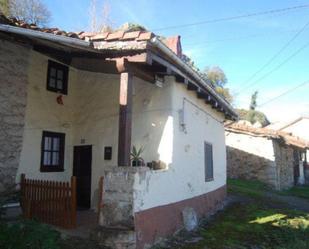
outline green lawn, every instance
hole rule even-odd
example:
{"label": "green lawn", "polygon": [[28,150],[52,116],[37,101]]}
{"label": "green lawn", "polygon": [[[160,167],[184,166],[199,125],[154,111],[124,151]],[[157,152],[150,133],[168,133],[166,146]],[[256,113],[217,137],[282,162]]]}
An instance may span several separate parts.
{"label": "green lawn", "polygon": [[282,191],[279,192],[279,194],[285,195],[296,196],[302,198],[309,199],[309,186],[297,186],[295,187],[294,187],[288,190]]}
{"label": "green lawn", "polygon": [[251,204],[247,205],[241,204],[237,204],[218,214],[212,222],[199,230],[204,240],[195,245],[182,247],[185,249],[200,249],[204,248],[211,249],[243,249],[248,248],[271,249],[309,249],[309,214],[299,212],[290,210],[284,210],[267,207],[267,205],[261,205]]}
{"label": "green lawn", "polygon": [[228,193],[235,194],[239,194],[254,198],[259,198],[264,197],[265,192],[270,190],[266,185],[258,181],[253,180],[251,181],[247,180],[229,179],[227,180],[228,192]]}
{"label": "green lawn", "polygon": [[189,249],[269,249],[309,249],[309,215],[308,213],[282,208],[281,204],[263,195],[270,190],[263,184],[257,181],[228,180],[228,192],[246,198],[240,198],[244,201],[232,205],[213,217],[212,221],[206,222],[200,227],[198,232],[198,236],[203,237],[201,241],[195,244],[185,245],[176,248]]}

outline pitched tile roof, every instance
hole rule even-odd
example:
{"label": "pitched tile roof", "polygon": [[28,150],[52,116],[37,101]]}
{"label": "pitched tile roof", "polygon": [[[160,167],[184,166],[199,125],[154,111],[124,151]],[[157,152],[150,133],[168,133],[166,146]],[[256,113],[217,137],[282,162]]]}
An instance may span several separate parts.
{"label": "pitched tile roof", "polygon": [[57,35],[69,37],[83,40],[100,41],[116,41],[131,40],[142,41],[149,40],[155,36],[152,32],[144,31],[134,31],[124,32],[126,31],[107,32],[101,33],[103,32],[67,32],[63,30],[56,28],[41,28],[34,24],[29,24],[25,22],[18,20],[15,18],[6,18],[0,11],[0,24],[5,24],[17,27],[38,31],[46,33],[51,33]]}
{"label": "pitched tile roof", "polygon": [[287,145],[289,145],[304,149],[309,148],[309,142],[298,137],[294,136],[290,133],[270,129],[266,128],[255,128],[255,127],[237,123],[227,123],[225,127],[225,130],[230,132],[244,134],[259,137],[265,137],[282,140]]}

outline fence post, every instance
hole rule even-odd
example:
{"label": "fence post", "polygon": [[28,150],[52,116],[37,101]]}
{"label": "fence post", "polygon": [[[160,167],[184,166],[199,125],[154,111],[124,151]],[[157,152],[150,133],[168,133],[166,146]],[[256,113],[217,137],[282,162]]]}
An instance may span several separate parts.
{"label": "fence post", "polygon": [[103,188],[104,178],[102,175],[99,180],[99,189],[98,204],[97,210],[98,214],[97,218],[97,222],[99,225],[100,217],[101,209],[102,205],[103,193]]}
{"label": "fence post", "polygon": [[25,192],[25,188],[24,184],[25,180],[25,174],[21,174],[20,187],[20,194],[21,192],[20,199],[20,204],[23,211],[24,212],[26,211],[24,210],[25,206],[23,205],[25,205],[24,201],[25,201],[24,199],[25,195],[24,197]]}
{"label": "fence post", "polygon": [[72,227],[76,227],[77,212],[76,211],[77,207],[76,198],[76,178],[77,177],[73,176],[71,178],[71,198],[72,196],[71,203],[71,212],[72,218],[71,216],[72,222]]}

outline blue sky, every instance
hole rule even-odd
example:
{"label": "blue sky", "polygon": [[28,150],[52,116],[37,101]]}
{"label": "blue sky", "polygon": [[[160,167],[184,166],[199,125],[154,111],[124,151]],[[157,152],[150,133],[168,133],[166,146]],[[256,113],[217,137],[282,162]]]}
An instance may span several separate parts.
{"label": "blue sky", "polygon": [[[309,8],[287,12],[247,18],[224,22],[199,25],[191,27],[158,31],[157,34],[166,36],[181,35],[184,53],[190,56],[201,70],[207,66],[218,65],[227,73],[228,85],[233,94],[242,89],[241,93],[235,97],[234,106],[247,108],[250,101],[250,96],[255,90],[259,91],[258,103],[262,103],[296,86],[309,79],[309,46],[292,59],[278,70],[248,89],[243,89],[243,85],[248,85],[247,79],[263,65],[309,21]],[[110,18],[116,28],[126,22],[140,23],[152,31],[164,27],[250,13],[283,8],[299,5],[308,4],[309,1],[301,0],[203,0],[180,0],[176,1],[168,0],[109,0],[110,10]],[[68,31],[89,30],[89,20],[88,15],[90,0],[43,0],[48,6],[52,13],[51,26],[56,26]],[[265,112],[272,121],[289,120],[301,115],[309,115],[309,83],[299,89],[260,108],[260,110]],[[281,63],[292,54],[307,43],[309,43],[309,27],[278,57],[278,58],[255,78],[252,82],[258,79]]]}

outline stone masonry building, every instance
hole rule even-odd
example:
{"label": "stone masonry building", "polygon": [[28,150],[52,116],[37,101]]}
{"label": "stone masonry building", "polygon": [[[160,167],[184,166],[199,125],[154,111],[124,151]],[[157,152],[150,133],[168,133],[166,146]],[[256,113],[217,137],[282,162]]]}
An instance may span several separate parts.
{"label": "stone masonry building", "polygon": [[277,190],[286,189],[298,184],[303,184],[305,180],[304,177],[304,167],[305,153],[307,146],[305,141],[286,133],[263,128],[256,128],[242,124],[231,124],[226,126],[227,164],[227,173],[229,178],[253,179],[258,180]]}

